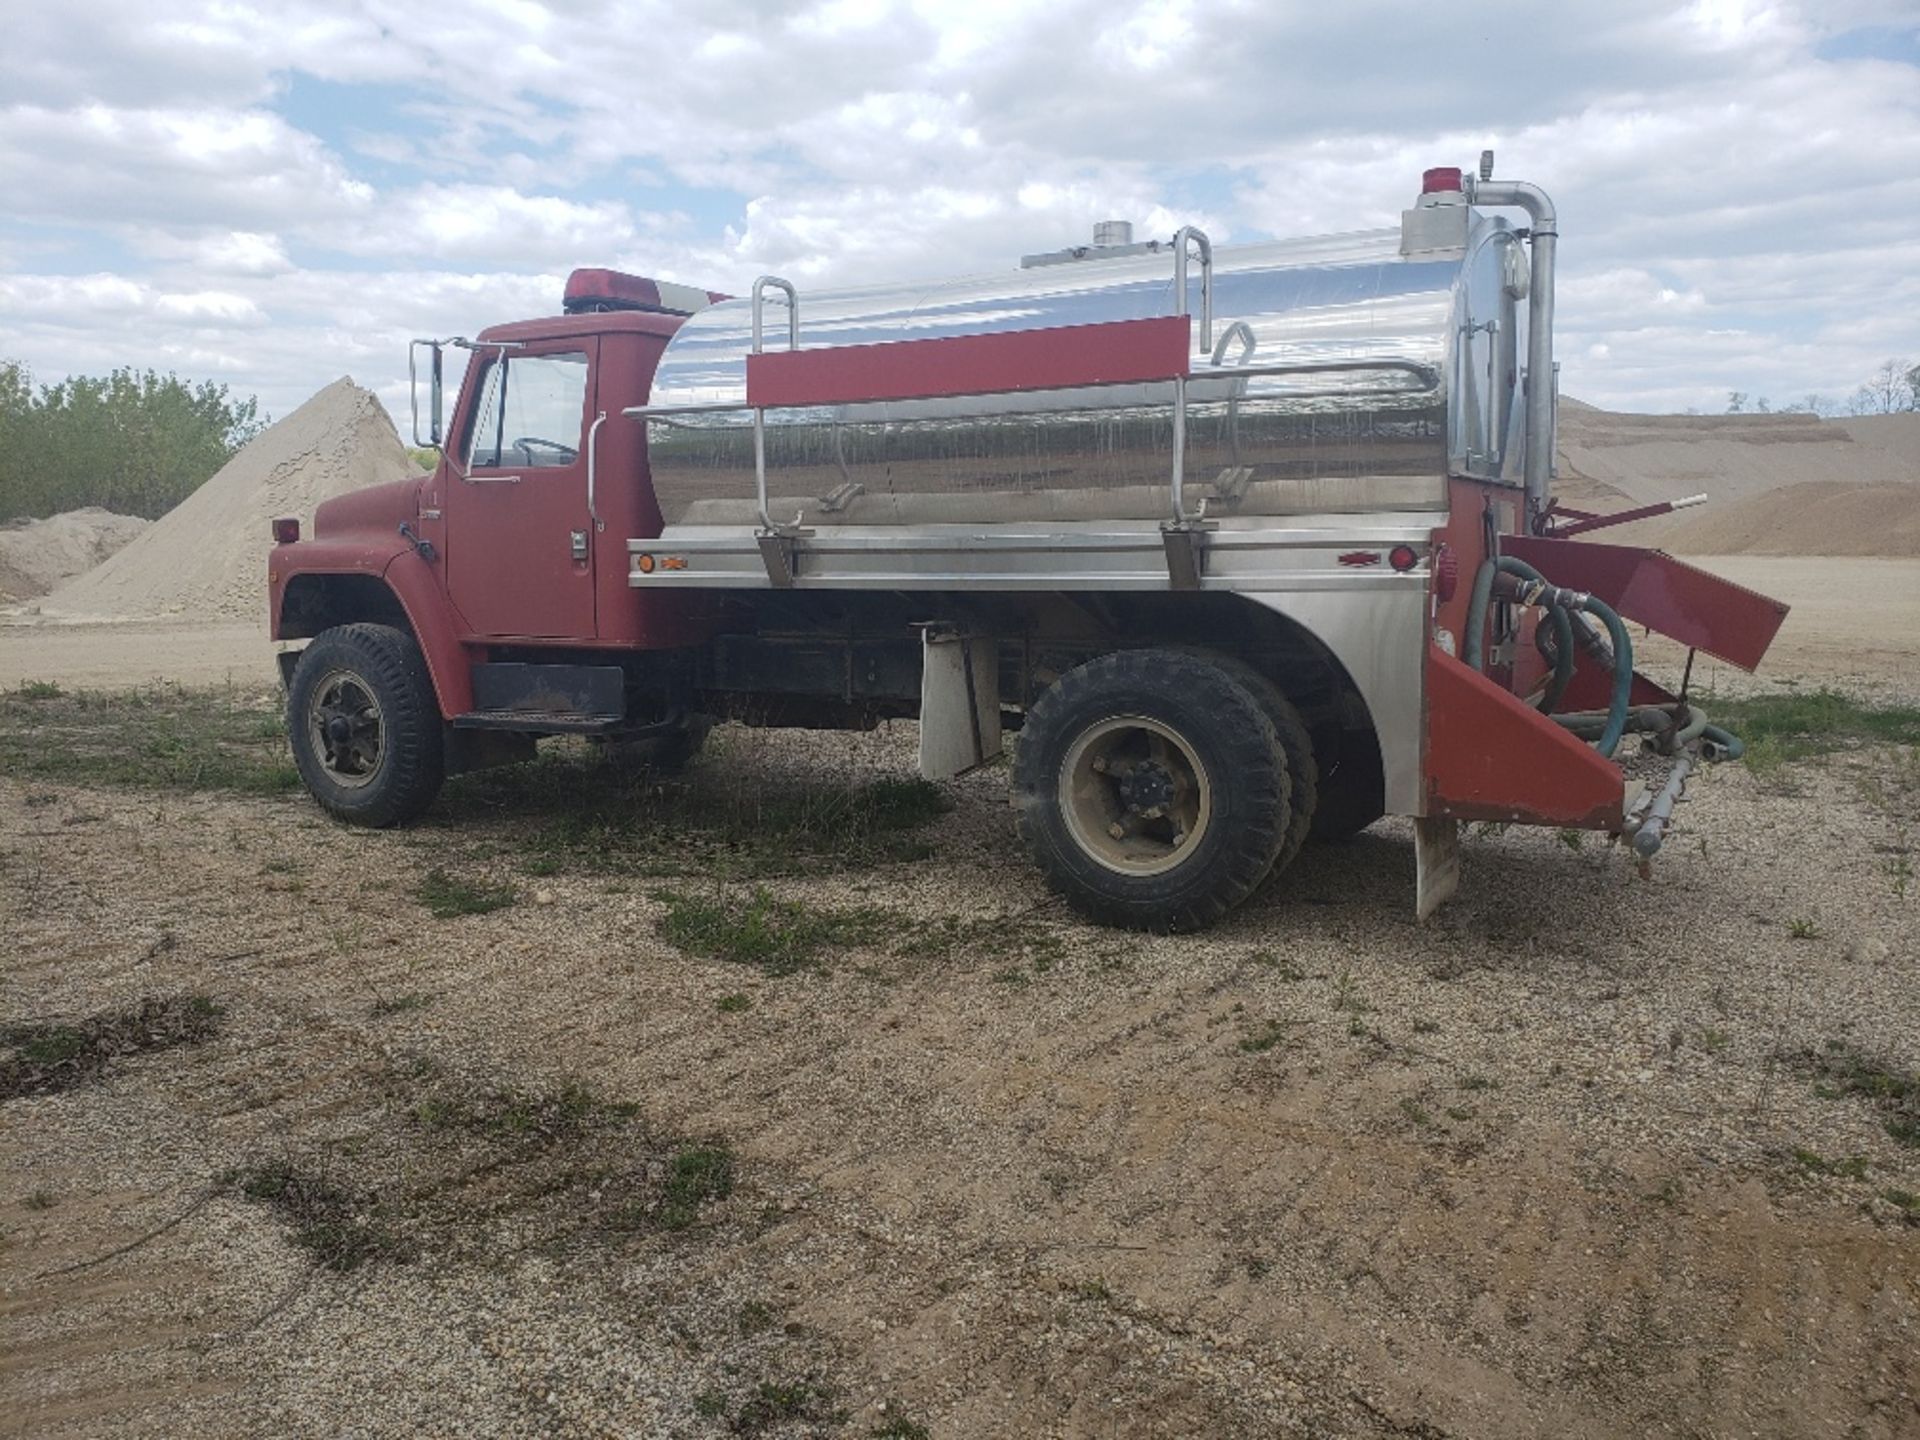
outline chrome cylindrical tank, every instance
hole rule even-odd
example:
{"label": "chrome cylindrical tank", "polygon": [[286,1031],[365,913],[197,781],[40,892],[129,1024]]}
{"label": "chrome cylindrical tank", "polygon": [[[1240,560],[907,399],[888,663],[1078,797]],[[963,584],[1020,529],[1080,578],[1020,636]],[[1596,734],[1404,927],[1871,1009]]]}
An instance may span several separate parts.
{"label": "chrome cylindrical tank", "polygon": [[[1501,222],[1478,221],[1465,253],[1402,255],[1398,229],[1215,250],[1212,270],[1213,349],[1201,348],[1202,273],[1190,268],[1186,309],[1195,316],[1187,426],[1187,504],[1215,515],[1444,508],[1449,455],[1460,450],[1454,356],[1470,315],[1465,277]],[[769,509],[776,520],[820,524],[904,524],[1166,518],[1175,386],[1167,383],[772,410],[766,414]],[[1172,250],[1069,261],[981,277],[799,294],[801,349],[1080,325],[1177,313]],[[751,347],[750,303],[733,300],[694,314],[665,347],[648,405],[741,407],[648,421],[651,478],[668,524],[751,524],[756,486],[744,364]],[[787,310],[770,294],[764,313],[767,350],[787,347]]]}

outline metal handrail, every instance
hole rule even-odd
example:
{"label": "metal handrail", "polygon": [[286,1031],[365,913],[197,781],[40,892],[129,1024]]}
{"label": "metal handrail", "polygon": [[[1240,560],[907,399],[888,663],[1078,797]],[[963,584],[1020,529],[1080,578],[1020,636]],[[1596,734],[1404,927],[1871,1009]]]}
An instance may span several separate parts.
{"label": "metal handrail", "polygon": [[[763,274],[754,281],[751,292],[751,330],[752,354],[759,355],[763,349],[763,314],[766,289],[771,286],[784,291],[788,306],[788,350],[799,350],[799,303],[795,287],[783,278]],[[765,407],[752,407],[757,507],[763,531],[772,532],[782,529],[772,520],[765,458]]]}
{"label": "metal handrail", "polygon": [[[1202,316],[1200,348],[1204,351],[1212,350],[1212,250],[1209,238],[1198,227],[1189,226],[1180,228],[1174,237],[1175,267],[1175,314],[1187,316],[1187,282],[1189,250],[1197,246],[1201,259]],[[1189,517],[1184,510],[1184,466],[1186,443],[1187,378],[1184,373],[1174,378],[1172,457],[1170,496],[1173,524],[1178,527],[1187,526],[1200,517]]]}
{"label": "metal handrail", "polygon": [[605,411],[599,411],[588,429],[586,445],[586,497],[590,521],[597,532],[604,528],[597,513],[596,494],[596,469],[597,433],[608,417]]}

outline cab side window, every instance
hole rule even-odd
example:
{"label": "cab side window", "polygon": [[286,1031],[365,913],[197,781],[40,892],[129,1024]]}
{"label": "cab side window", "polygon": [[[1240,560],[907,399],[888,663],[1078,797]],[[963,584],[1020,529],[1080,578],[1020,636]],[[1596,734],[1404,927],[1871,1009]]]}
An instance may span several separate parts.
{"label": "cab side window", "polygon": [[488,360],[471,436],[468,459],[468,469],[533,469],[571,466],[578,457],[584,415],[587,379],[587,354],[569,353],[524,356],[504,354]]}

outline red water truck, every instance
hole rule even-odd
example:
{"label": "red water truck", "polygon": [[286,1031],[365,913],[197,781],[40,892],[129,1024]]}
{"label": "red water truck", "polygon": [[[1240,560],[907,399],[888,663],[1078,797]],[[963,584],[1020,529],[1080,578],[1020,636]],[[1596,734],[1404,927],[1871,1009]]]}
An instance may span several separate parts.
{"label": "red water truck", "polygon": [[[1306,842],[1350,836],[1388,814],[1412,818],[1422,918],[1456,887],[1462,820],[1572,827],[1622,835],[1650,858],[1693,766],[1738,750],[1686,697],[1633,670],[1633,623],[1748,670],[1760,662],[1786,607],[1659,553],[1571,538],[1622,518],[1576,513],[1553,501],[1555,207],[1537,186],[1493,179],[1490,154],[1475,173],[1432,169],[1397,228],[1217,249],[1197,227],[1142,242],[1111,221],[1086,245],[1030,256],[1003,274],[807,293],[764,275],[743,299],[594,268],[570,276],[561,315],[496,325],[471,340],[415,341],[414,437],[441,454],[432,474],[325,502],[307,539],[281,520],[269,562],[272,636],[282,642],[290,745],[312,797],[350,824],[400,825],[428,808],[446,775],[531,756],[541,736],[591,735],[683,762],[716,721],[842,729],[915,718],[923,774],[946,778],[997,760],[1012,729],[1011,793],[1020,836],[1051,884],[1085,915],[1120,925],[1188,930],[1218,919],[1287,867]],[[470,352],[457,402],[443,414],[443,355]]]}

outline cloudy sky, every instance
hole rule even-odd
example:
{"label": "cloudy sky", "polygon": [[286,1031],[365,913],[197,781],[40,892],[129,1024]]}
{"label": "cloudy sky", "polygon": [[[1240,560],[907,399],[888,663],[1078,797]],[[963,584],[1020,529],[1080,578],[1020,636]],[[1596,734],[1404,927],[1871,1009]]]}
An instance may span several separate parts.
{"label": "cloudy sky", "polygon": [[328,379],[350,372],[405,415],[405,340],[555,310],[567,270],[598,263],[734,292],[768,269],[814,285],[1003,268],[1023,253],[1083,241],[1097,217],[1129,217],[1150,233],[1201,222],[1217,243],[1392,224],[1429,164],[1467,164],[1493,145],[1502,175],[1543,184],[1561,207],[1563,391],[1614,408],[1719,410],[1733,388],[1783,401],[1847,395],[1887,356],[1920,357],[1920,5],[1913,0],[1397,4],[1284,0],[838,0],[810,6],[723,0],[651,5],[480,0],[428,8],[387,0],[68,0],[10,7],[0,65],[0,356],[24,361],[41,381],[128,364],[224,381],[281,416]]}

